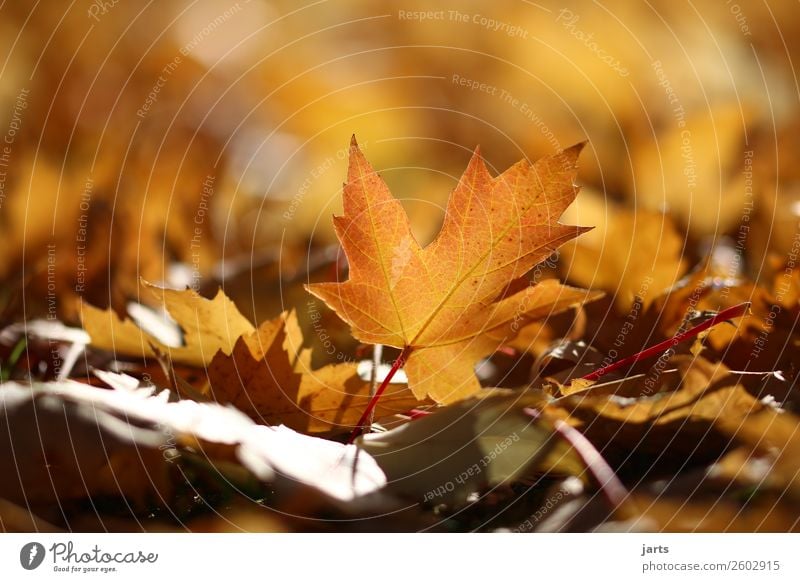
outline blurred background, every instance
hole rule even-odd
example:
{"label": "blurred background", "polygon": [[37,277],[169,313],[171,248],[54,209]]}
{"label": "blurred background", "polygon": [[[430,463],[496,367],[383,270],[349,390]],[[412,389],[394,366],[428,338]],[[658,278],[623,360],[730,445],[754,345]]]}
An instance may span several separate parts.
{"label": "blurred background", "polygon": [[[478,364],[483,386],[543,388],[556,397],[568,380],[652,345],[728,306],[751,302],[749,315],[630,368],[604,376],[610,382],[639,372],[644,385],[611,386],[590,407],[566,411],[643,503],[659,530],[797,530],[800,348],[800,21],[796,0],[605,0],[449,0],[173,0],[166,2],[120,0],[16,1],[0,2],[0,382],[78,378],[97,385],[96,371],[122,371],[202,402],[211,383],[207,370],[165,360],[112,354],[107,344],[81,351],[88,341],[79,327],[86,303],[130,317],[166,346],[181,345],[181,329],[164,325],[163,303],[142,281],[212,296],[221,288],[246,318],[257,324],[295,308],[314,370],[333,362],[366,362],[366,374],[348,376],[344,392],[378,377],[370,358],[391,363],[398,351],[359,345],[338,317],[304,291],[304,283],[347,278],[347,262],[333,233],[331,216],[339,212],[351,135],[405,207],[420,243],[431,241],[442,224],[445,203],[477,145],[495,174],[522,158],[533,160],[585,140],[578,177],[582,190],[561,221],[596,228],[565,246],[529,274],[605,291],[604,299],[522,328],[518,337]],[[6,456],[8,468],[26,459],[34,477],[21,485],[28,513],[75,530],[136,531],[144,527],[98,486],[90,492],[83,477],[110,490],[139,498],[168,475],[161,455],[104,457],[98,468],[65,477],[67,511],[52,500],[50,468],[74,456],[73,434],[105,437],[96,420],[81,432],[62,432],[67,416],[59,406],[50,416],[16,416],[24,454]],[[331,513],[313,497],[276,498],[258,486],[252,496],[284,514],[314,514],[314,524],[283,522],[272,509],[255,518],[253,500],[228,502],[186,453],[171,516],[201,516],[192,529],[277,529],[338,528],[354,515]],[[516,489],[497,517],[511,507],[542,507],[557,495],[563,509],[604,500],[546,481],[541,488]],[[680,406],[662,416],[649,380],[653,371],[664,392],[683,382]],[[485,527],[502,498],[490,498],[457,526],[465,531]],[[415,531],[423,522],[390,509],[385,529]],[[232,522],[203,513],[204,491],[209,507],[229,510]],[[171,519],[144,506],[152,529]],[[753,397],[726,400],[737,382]],[[742,418],[757,401],[774,411]],[[0,526],[9,528],[8,505],[0,498]],[[746,438],[735,445],[728,435],[741,427]],[[651,411],[626,422],[623,410]],[[361,412],[349,397],[339,409]],[[17,531],[43,530],[23,520]],[[135,473],[146,459],[153,473]],[[579,520],[576,532],[595,527]]]}
{"label": "blurred background", "polygon": [[0,9],[0,230],[1,323],[48,316],[76,322],[80,299],[124,313],[128,302],[141,299],[140,279],[210,293],[221,285],[249,318],[260,321],[287,308],[307,309],[302,282],[332,278],[343,269],[330,218],[339,211],[347,148],[352,133],[408,211],[420,243],[431,240],[441,224],[444,203],[477,144],[496,173],[521,158],[535,158],[586,140],[579,176],[583,191],[562,221],[597,227],[546,264],[547,275],[609,292],[600,315],[626,313],[638,298],[645,306],[688,273],[701,268],[718,279],[763,284],[794,259],[800,202],[798,79],[800,25],[795,2],[749,2],[725,0],[629,2],[551,1],[455,2],[324,0],[305,2],[253,0],[148,2],[85,0],[69,2],[5,2]]}

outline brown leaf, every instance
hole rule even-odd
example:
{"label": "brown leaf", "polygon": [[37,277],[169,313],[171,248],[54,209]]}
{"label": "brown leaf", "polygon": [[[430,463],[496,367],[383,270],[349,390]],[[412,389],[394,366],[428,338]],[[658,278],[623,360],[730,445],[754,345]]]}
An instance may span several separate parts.
{"label": "brown leaf", "polygon": [[0,452],[0,470],[7,475],[15,475],[15,479],[3,479],[0,483],[0,497],[24,503],[55,503],[97,495],[124,496],[140,507],[154,494],[163,499],[173,489],[167,474],[169,465],[165,463],[160,448],[166,445],[169,438],[158,430],[124,422],[104,407],[87,406],[70,398],[61,398],[55,385],[39,386],[36,390],[13,383],[5,383],[0,390],[0,401],[5,412],[0,418]]}
{"label": "brown leaf", "polygon": [[[691,234],[699,236],[725,232],[740,221],[747,201],[745,194],[745,178],[740,169],[745,158],[746,130],[741,120],[750,118],[752,113],[731,101],[688,116],[684,124],[668,124],[657,140],[648,132],[643,132],[632,140],[633,181],[630,192],[635,194],[637,204],[651,211],[660,211],[666,208]],[[703,204],[697,205],[698,196],[702,196]]]}
{"label": "brown leaf", "polygon": [[166,390],[154,395],[155,387],[107,390],[69,381],[37,385],[36,389],[15,383],[7,383],[0,387],[0,403],[8,413],[0,417],[0,428],[5,438],[0,447],[0,469],[19,478],[0,482],[0,496],[16,501],[28,499],[46,502],[106,495],[128,497],[140,502],[155,495],[163,503],[172,489],[169,468],[191,450],[202,451],[201,461],[211,464],[231,462],[259,480],[296,491],[300,486],[331,498],[347,500],[378,490],[385,482],[385,477],[371,457],[362,451],[358,455],[355,447],[300,434],[286,427],[259,426],[234,408],[188,400],[170,401]]}
{"label": "brown leaf", "polygon": [[643,508],[641,516],[613,529],[617,531],[685,532],[742,532],[740,533],[798,531],[799,524],[797,508],[776,498],[749,504],[743,508],[741,504],[725,499],[704,499],[692,500],[663,496],[655,497],[636,495],[632,499],[637,507]]}
{"label": "brown leaf", "polygon": [[670,455],[696,455],[714,458],[724,451],[731,439],[723,423],[738,423],[749,414],[766,408],[745,389],[724,365],[710,362],[702,358],[679,356],[672,360],[677,367],[681,382],[674,388],[674,380],[670,373],[650,374],[638,379],[635,387],[641,392],[635,397],[603,394],[593,395],[594,386],[558,400],[548,406],[548,411],[560,416],[584,432],[602,453],[626,459],[631,449],[643,454],[658,454],[660,459],[666,448],[670,448]]}
{"label": "brown leaf", "polygon": [[357,441],[359,447],[373,455],[389,479],[386,489],[401,496],[433,503],[463,503],[471,493],[502,484],[510,484],[524,476],[553,472],[559,474],[585,476],[585,464],[574,449],[558,437],[547,422],[534,419],[523,410],[527,407],[539,407],[549,400],[545,394],[534,390],[518,391],[496,389],[442,408],[430,415],[387,432],[365,435]]}
{"label": "brown leaf", "polygon": [[169,355],[173,361],[201,367],[208,365],[218,350],[230,354],[237,339],[244,334],[251,334],[255,328],[238,310],[231,300],[220,289],[212,300],[205,299],[193,290],[180,290],[164,289],[148,285],[155,298],[162,301],[167,311],[183,331],[183,345],[179,347],[167,345],[159,338],[143,330],[130,319],[121,319],[112,309],[102,310],[86,304],[82,306],[82,324],[92,339],[91,346],[113,352],[117,357],[154,358],[156,354],[151,345],[156,347],[159,352]]}
{"label": "brown leaf", "polygon": [[[302,338],[294,310],[262,324],[255,332],[239,337],[230,356],[219,351],[208,367],[210,392],[217,401],[231,403],[258,422],[270,424],[284,424],[296,430],[311,432],[325,431],[344,426],[351,427],[356,424],[364,407],[370,399],[370,384],[359,377],[356,363],[333,364],[312,371],[308,350],[300,350]],[[395,385],[389,387],[377,407],[377,417],[403,412],[415,407],[418,402],[406,385]]]}
{"label": "brown leaf", "polygon": [[756,485],[760,488],[769,488],[780,494],[785,492],[795,498],[800,498],[800,418],[783,410],[766,406],[759,410],[742,418],[719,417],[717,424],[719,428],[742,444],[743,450],[751,454],[741,462],[741,471],[747,472],[748,468],[753,469],[756,460],[761,469]]}

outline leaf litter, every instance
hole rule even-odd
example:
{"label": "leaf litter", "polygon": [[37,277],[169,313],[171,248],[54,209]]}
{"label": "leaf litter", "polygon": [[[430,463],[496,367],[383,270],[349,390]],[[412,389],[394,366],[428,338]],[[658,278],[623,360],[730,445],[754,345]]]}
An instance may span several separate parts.
{"label": "leaf litter", "polygon": [[[790,381],[780,373],[733,371],[716,357],[735,344],[755,345],[764,329],[754,316],[787,299],[752,282],[729,282],[727,304],[714,301],[720,287],[706,269],[686,275],[671,246],[661,275],[623,268],[597,286],[610,288],[617,277],[633,277],[614,309],[638,311],[624,335],[636,339],[644,324],[648,333],[627,356],[601,349],[615,320],[583,326],[582,335],[595,334],[595,347],[575,338],[574,322],[558,318],[567,310],[579,315],[603,305],[602,295],[528,273],[561,245],[587,229],[561,225],[557,220],[575,198],[578,146],[492,177],[477,151],[453,193],[439,237],[424,248],[415,241],[407,215],[353,140],[344,199],[345,214],[334,221],[348,262],[347,281],[312,283],[307,289],[330,305],[358,341],[352,359],[315,366],[314,328],[293,309],[254,325],[221,289],[209,300],[196,292],[141,284],[149,295],[143,308],[160,318],[158,326],[83,303],[79,309],[83,329],[47,326],[9,327],[1,334],[4,345],[39,336],[58,343],[60,355],[85,351],[83,361],[71,360],[65,377],[24,382],[21,361],[4,361],[3,408],[3,472],[18,476],[2,485],[0,515],[7,529],[93,528],[98,522],[86,517],[87,503],[120,529],[185,527],[214,531],[222,526],[208,515],[223,514],[253,530],[322,529],[342,518],[354,529],[567,531],[571,530],[795,530],[800,516],[786,501],[799,495],[796,400]],[[508,352],[525,362],[527,329],[540,333],[548,327],[556,339],[531,367],[533,379],[501,387],[481,385],[474,367]],[[393,366],[370,379],[362,377],[374,344],[395,349]],[[638,278],[660,280],[659,292],[645,303],[632,291]],[[761,294],[751,313],[733,298],[753,299],[753,289]],[[697,483],[688,498],[679,491],[683,478]],[[613,225],[621,233],[642,221],[625,219]],[[366,432],[350,444],[343,443],[351,432]],[[374,423],[363,427],[366,410],[374,413]],[[593,279],[577,274],[568,276],[589,285]],[[319,515],[334,521],[309,526]],[[781,319],[767,333],[782,334]],[[186,506],[186,491],[194,491],[194,503]],[[731,318],[731,331],[716,333]],[[405,382],[390,382],[400,369]],[[603,264],[603,258],[573,265]]]}

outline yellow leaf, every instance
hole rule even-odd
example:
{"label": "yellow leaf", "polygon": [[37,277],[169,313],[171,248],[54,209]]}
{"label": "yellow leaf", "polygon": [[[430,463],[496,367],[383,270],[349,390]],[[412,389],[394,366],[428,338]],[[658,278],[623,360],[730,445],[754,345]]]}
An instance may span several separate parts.
{"label": "yellow leaf", "polygon": [[81,316],[83,326],[92,338],[91,346],[114,352],[117,356],[134,357],[155,357],[154,345],[161,352],[169,355],[173,361],[200,367],[206,366],[218,351],[230,354],[237,339],[244,334],[251,334],[255,328],[238,310],[233,302],[220,289],[214,299],[205,299],[193,290],[179,290],[163,289],[149,285],[155,297],[160,298],[171,316],[183,330],[183,347],[169,347],[158,338],[144,331],[128,318],[122,319],[111,309],[103,310],[86,304],[82,305]]}
{"label": "yellow leaf", "polygon": [[577,240],[564,245],[562,265],[566,279],[576,284],[603,290],[613,295],[617,308],[622,312],[628,312],[638,296],[645,308],[663,291],[672,287],[685,273],[687,265],[682,255],[685,244],[683,235],[678,232],[669,216],[661,213],[644,210],[630,210],[609,202],[599,194],[583,190],[575,202],[565,213],[565,219],[597,224],[598,228]]}

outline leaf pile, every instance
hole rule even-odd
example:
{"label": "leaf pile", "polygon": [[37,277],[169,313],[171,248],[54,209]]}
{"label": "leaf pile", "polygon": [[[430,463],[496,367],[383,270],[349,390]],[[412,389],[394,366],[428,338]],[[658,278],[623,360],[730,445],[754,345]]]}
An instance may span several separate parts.
{"label": "leaf pile", "polygon": [[[39,322],[4,329],[2,449],[0,468],[18,475],[0,488],[0,516],[5,530],[93,530],[106,523],[117,529],[263,530],[700,531],[798,530],[798,438],[800,430],[792,353],[767,351],[774,341],[793,342],[800,277],[785,264],[775,263],[773,284],[722,276],[721,249],[688,275],[673,230],[665,230],[655,248],[635,229],[660,223],[664,216],[620,210],[607,229],[642,253],[611,257],[593,243],[571,242],[569,279],[606,290],[585,290],[561,284],[543,264],[558,248],[588,230],[558,221],[576,197],[578,145],[532,163],[522,160],[494,178],[477,150],[451,195],[439,235],[425,247],[416,242],[407,213],[352,140],[342,216],[333,219],[346,259],[328,256],[324,275],[348,273],[345,281],[309,283],[307,290],[330,306],[343,325],[313,297],[254,326],[222,289],[211,300],[194,291],[139,284],[150,296],[128,306],[127,313],[80,304],[83,331]],[[588,382],[585,374],[690,328],[714,311],[749,300],[753,311],[732,324],[717,325],[690,344],[672,344],[667,352]],[[764,345],[753,362],[769,361],[775,367],[755,371],[735,368],[732,354]],[[343,444],[374,401],[372,432]],[[587,274],[591,267],[605,271],[604,278]]]}

